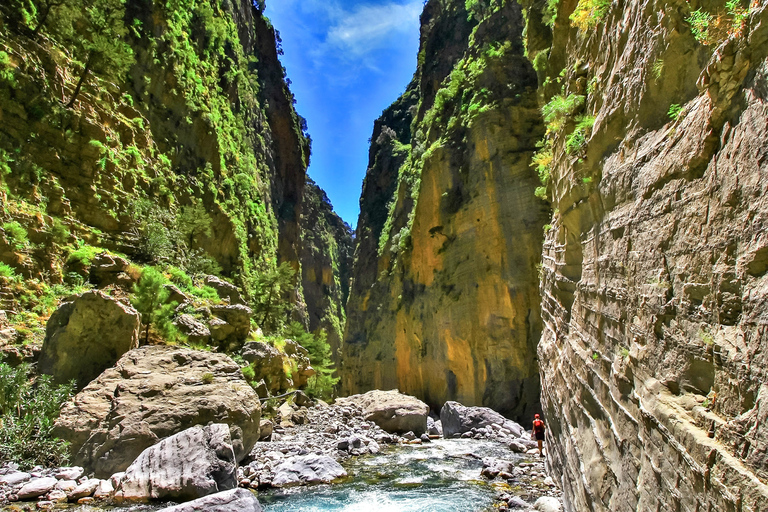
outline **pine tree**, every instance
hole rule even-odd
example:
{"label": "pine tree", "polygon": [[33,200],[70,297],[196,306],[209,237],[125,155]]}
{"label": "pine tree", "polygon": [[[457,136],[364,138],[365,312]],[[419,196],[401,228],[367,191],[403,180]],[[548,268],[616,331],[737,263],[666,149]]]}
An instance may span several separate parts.
{"label": "pine tree", "polygon": [[332,376],[335,370],[331,355],[331,350],[325,331],[321,329],[314,334],[306,331],[303,325],[298,322],[292,322],[285,330],[283,335],[295,341],[308,351],[310,362],[316,374],[310,378],[306,390],[309,395],[322,398],[329,398],[333,394],[333,390],[340,378]]}
{"label": "pine tree", "polygon": [[145,326],[145,338],[144,343],[148,342],[150,327],[154,324],[157,331],[167,338],[175,339],[175,329],[171,321],[177,302],[166,304],[169,297],[169,291],[163,287],[168,281],[161,272],[151,267],[147,267],[143,271],[140,279],[134,287],[134,295],[131,300],[132,305],[141,315],[142,322]]}
{"label": "pine tree", "polygon": [[122,82],[134,61],[132,49],[126,41],[128,30],[124,22],[125,12],[125,0],[69,0],[59,3],[54,0],[36,0],[40,5],[38,12],[46,16],[42,19],[38,17],[37,31],[45,26],[52,37],[68,49],[83,66],[74,91],[66,106],[72,107],[91,74],[111,82]]}
{"label": "pine tree", "polygon": [[278,267],[256,275],[252,278],[251,296],[254,313],[254,317],[258,319],[260,327],[267,332],[278,332],[283,326],[291,306],[290,293],[294,285],[295,270],[287,263],[283,262]]}

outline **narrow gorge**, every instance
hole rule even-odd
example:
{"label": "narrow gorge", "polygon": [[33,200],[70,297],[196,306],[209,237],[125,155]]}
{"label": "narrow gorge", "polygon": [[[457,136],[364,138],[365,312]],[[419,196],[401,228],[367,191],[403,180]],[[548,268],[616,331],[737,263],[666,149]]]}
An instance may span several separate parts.
{"label": "narrow gorge", "polygon": [[[415,74],[403,93],[373,124],[355,231],[334,210],[326,192],[307,175],[313,142],[283,66],[281,40],[261,0],[6,0],[0,7],[0,506],[13,502],[85,504],[145,500],[171,510],[263,510],[316,509],[310,489],[273,494],[274,489],[323,482],[370,503],[408,488],[429,511],[442,491],[467,510],[666,511],[768,512],[768,2],[764,0],[448,0],[377,2],[421,11]],[[370,473],[370,459],[407,472],[430,464],[417,454],[458,464],[435,472],[455,475],[456,487],[390,471],[395,490],[380,491],[383,472]],[[529,431],[535,413],[547,425],[543,463]],[[178,478],[163,466],[185,449],[194,454]],[[348,4],[329,0],[323,9],[340,13]]]}

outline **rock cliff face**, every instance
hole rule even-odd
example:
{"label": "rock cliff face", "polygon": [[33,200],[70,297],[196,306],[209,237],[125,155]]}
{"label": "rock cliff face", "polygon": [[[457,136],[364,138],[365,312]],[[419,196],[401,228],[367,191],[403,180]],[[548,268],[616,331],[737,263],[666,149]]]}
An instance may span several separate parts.
{"label": "rock cliff face", "polygon": [[302,241],[300,258],[302,263],[302,286],[306,302],[310,331],[325,329],[336,363],[338,363],[338,349],[341,343],[346,318],[344,309],[349,293],[349,282],[352,265],[352,257],[353,245],[351,228],[333,211],[332,206],[324,191],[308,178],[306,183],[301,221],[302,233]]}
{"label": "rock cliff face", "polygon": [[765,2],[741,3],[637,0],[611,3],[565,0],[558,3],[531,2],[528,6],[528,51],[540,74],[548,134],[537,160],[554,213],[543,249],[542,310],[544,329],[538,349],[544,411],[548,422],[548,465],[560,481],[570,510],[618,511],[683,510],[768,511],[768,366],[767,187],[768,181],[768,12]]}
{"label": "rock cliff face", "polygon": [[[301,213],[310,145],[278,58],[275,31],[254,2],[244,0],[104,1],[101,9],[115,15],[107,21],[92,20],[93,13],[78,2],[56,3],[37,33],[32,29],[43,19],[27,2],[12,0],[0,10],[0,262],[18,275],[58,284],[76,270],[71,264],[84,245],[118,251],[141,263],[171,263],[191,273],[211,273],[217,267],[252,296],[254,275],[274,269],[278,262],[287,261],[300,275],[302,243]],[[291,298],[301,319],[309,312],[329,309],[326,305],[305,305],[300,278]],[[77,83],[94,51],[102,65],[93,65],[79,89]],[[81,39],[100,46],[90,54],[78,45]],[[116,48],[105,46],[104,37],[120,42]],[[343,314],[333,311],[335,324],[343,323]],[[10,308],[15,298],[10,293],[4,306]],[[324,246],[315,248],[320,252],[333,250]]]}
{"label": "rock cliff face", "polygon": [[467,2],[430,0],[423,12],[419,67],[406,93],[375,122],[369,164],[361,199],[352,287],[348,304],[348,320],[342,352],[342,393],[394,388],[421,398],[436,410],[447,400],[492,407],[516,418],[526,418],[538,409],[539,386],[535,347],[541,331],[536,264],[539,259],[547,206],[533,195],[537,182],[529,161],[544,131],[536,99],[536,75],[523,53],[521,8],[514,2]]}

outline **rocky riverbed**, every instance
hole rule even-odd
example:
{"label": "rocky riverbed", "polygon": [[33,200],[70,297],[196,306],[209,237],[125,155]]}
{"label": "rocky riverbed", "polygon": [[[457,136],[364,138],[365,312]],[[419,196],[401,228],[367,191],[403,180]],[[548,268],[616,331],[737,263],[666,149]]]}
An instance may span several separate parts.
{"label": "rocky riverbed", "polygon": [[[378,495],[406,490],[413,495],[420,489],[449,488],[458,484],[479,493],[475,503],[462,510],[509,509],[561,510],[558,491],[527,432],[518,425],[485,408],[468,408],[449,402],[441,413],[442,420],[429,418],[423,433],[399,430],[398,426],[412,425],[416,408],[409,414],[401,403],[400,414],[385,414],[393,406],[375,407],[365,400],[353,397],[331,405],[321,402],[299,406],[288,401],[280,406],[271,422],[262,426],[263,441],[258,442],[240,466],[231,465],[231,476],[216,478],[217,492],[236,487],[254,490],[269,510],[289,510],[279,507],[291,496],[302,495],[305,500],[318,492],[326,496],[345,485],[353,485],[358,497],[367,488],[375,488]],[[114,499],[129,491],[126,481],[142,482],[151,480],[152,468],[141,470],[140,457],[125,474],[117,474],[108,479],[89,478],[81,468],[34,469],[25,473],[12,465],[0,467],[0,502],[9,510],[60,509],[105,510],[116,504]],[[164,457],[173,458],[172,450],[187,451],[174,436],[151,448]],[[167,498],[154,505],[133,506],[131,510],[159,510],[170,505]],[[219,445],[214,448],[219,452],[226,444],[225,425],[220,425]],[[381,417],[389,418],[388,431],[380,427]],[[196,428],[198,437],[209,430],[217,430],[212,427]],[[400,468],[394,473],[382,472],[381,467]],[[311,510],[294,503],[293,510]],[[374,478],[365,468],[376,468]],[[345,510],[343,501],[334,510]]]}

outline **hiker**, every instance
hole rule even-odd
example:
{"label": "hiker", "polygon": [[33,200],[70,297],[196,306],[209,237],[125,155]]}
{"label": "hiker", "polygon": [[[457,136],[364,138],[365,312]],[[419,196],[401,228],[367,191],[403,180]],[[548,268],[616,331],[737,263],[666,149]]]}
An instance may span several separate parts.
{"label": "hiker", "polygon": [[542,447],[542,443],[544,439],[544,433],[546,427],[544,423],[540,418],[540,414],[535,414],[533,423],[532,436],[536,439],[538,444],[539,456],[543,457]]}

